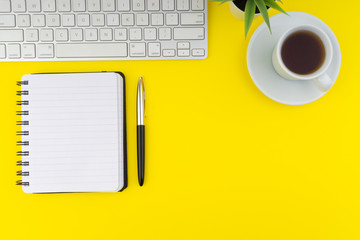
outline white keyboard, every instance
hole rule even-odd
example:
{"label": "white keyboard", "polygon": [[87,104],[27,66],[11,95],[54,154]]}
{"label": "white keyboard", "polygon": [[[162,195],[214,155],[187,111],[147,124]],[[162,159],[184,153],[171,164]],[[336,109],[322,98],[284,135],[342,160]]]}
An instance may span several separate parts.
{"label": "white keyboard", "polygon": [[174,59],[203,59],[207,57],[207,0],[0,0],[0,62],[25,61],[65,61],[88,60],[141,60]]}

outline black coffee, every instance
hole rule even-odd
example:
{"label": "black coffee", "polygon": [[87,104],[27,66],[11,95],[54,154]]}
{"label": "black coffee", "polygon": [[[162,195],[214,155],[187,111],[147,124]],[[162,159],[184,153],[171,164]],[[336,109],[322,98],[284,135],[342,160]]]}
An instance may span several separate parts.
{"label": "black coffee", "polygon": [[310,74],[318,70],[322,65],[325,59],[325,48],[323,43],[317,35],[312,32],[303,30],[290,34],[285,40],[282,47],[281,51],[281,55],[283,62],[288,69],[297,74],[305,75]]}

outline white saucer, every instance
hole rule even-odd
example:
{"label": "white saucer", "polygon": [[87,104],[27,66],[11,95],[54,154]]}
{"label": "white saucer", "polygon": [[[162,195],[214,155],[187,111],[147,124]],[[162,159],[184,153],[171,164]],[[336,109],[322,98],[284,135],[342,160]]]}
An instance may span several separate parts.
{"label": "white saucer", "polygon": [[327,73],[333,81],[334,85],[340,71],[341,61],[341,56],[340,47],[336,37],[330,28],[326,24],[316,17],[306,13],[300,12],[288,12],[290,16],[283,14],[276,15],[271,18],[272,36],[265,24],[260,25],[253,35],[248,46],[247,59],[248,68],[251,76],[255,84],[259,89],[263,93],[270,98],[280,103],[291,105],[301,105],[313,102],[325,95],[326,93],[319,91],[311,81],[300,81],[288,80],[283,78],[275,72],[272,63],[272,52],[277,42],[286,30],[296,25],[307,24],[317,26],[327,33],[332,42],[334,53],[334,57]]}

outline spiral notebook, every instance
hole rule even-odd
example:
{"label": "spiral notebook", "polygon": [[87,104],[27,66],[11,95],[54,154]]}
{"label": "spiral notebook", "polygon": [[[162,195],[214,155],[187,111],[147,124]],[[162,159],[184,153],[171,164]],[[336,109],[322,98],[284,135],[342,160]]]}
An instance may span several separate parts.
{"label": "spiral notebook", "polygon": [[76,192],[118,192],[127,187],[125,94],[125,79],[121,73],[75,73],[73,74],[44,74],[24,75],[18,85],[22,86],[18,94],[22,99],[16,103],[22,107],[17,113],[22,119],[16,123],[23,128],[17,133],[22,137],[17,143],[21,148],[17,155],[22,158],[16,163],[23,167],[17,174],[23,178],[16,183],[22,186],[24,192],[31,193]]}

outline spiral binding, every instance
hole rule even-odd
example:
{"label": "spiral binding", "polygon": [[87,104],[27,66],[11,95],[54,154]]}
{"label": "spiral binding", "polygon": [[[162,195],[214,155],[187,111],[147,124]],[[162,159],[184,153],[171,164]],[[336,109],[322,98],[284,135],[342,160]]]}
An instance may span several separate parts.
{"label": "spiral binding", "polygon": [[16,185],[28,186],[31,184],[28,182],[23,182],[22,180],[18,180],[17,182],[16,180]]}
{"label": "spiral binding", "polygon": [[29,156],[29,151],[18,151],[17,154],[17,156]]}
{"label": "spiral binding", "polygon": [[29,172],[27,171],[23,171],[19,170],[21,171],[17,171],[17,176],[29,176]]}
{"label": "spiral binding", "polygon": [[[24,146],[28,146],[30,145],[29,141],[25,140],[24,137],[29,136],[29,131],[24,130],[24,128],[22,127],[21,131],[16,131],[16,135],[21,137],[21,140],[17,141],[16,145],[21,147],[22,149],[16,152],[16,156],[21,158],[21,160],[18,160],[16,163],[17,166],[21,166],[22,170],[17,171],[16,174],[17,176],[26,177],[30,175],[29,171],[24,170],[26,167],[30,165],[29,161],[24,160],[24,158],[28,157],[30,154],[30,152],[23,149],[22,147]],[[16,101],[16,105],[19,106],[28,106],[30,101],[22,99],[25,97],[23,96],[29,96],[29,91],[21,89],[20,91],[16,91],[16,96],[21,96],[20,100]],[[21,119],[21,121],[16,121],[16,125],[20,126],[29,126],[29,123],[30,124],[28,120]],[[16,115],[19,116],[28,116],[30,112],[22,109],[20,111],[16,111]],[[30,184],[29,182],[21,180],[17,180],[19,181],[16,181],[16,185],[23,186],[29,186]],[[20,86],[29,85],[29,81],[25,80],[22,80],[17,82],[17,86]]]}
{"label": "spiral binding", "polygon": [[28,85],[28,81],[26,80],[24,81],[17,81],[17,85],[20,86],[24,85]]}
{"label": "spiral binding", "polygon": [[29,95],[29,92],[27,91],[17,91],[17,96]]}
{"label": "spiral binding", "polygon": [[29,111],[16,111],[16,115],[21,116],[25,116],[29,115]]}
{"label": "spiral binding", "polygon": [[17,161],[17,164],[15,165],[20,166],[29,166],[29,162],[27,161]]}
{"label": "spiral binding", "polygon": [[20,106],[25,105],[29,105],[29,101],[18,101],[16,102],[18,106],[19,104]]}
{"label": "spiral binding", "polygon": [[19,136],[28,136],[29,135],[29,131],[18,131],[15,133]]}
{"label": "spiral binding", "polygon": [[16,125],[29,125],[29,121],[18,121],[17,120]]}
{"label": "spiral binding", "polygon": [[29,141],[17,141],[17,146],[29,146]]}

